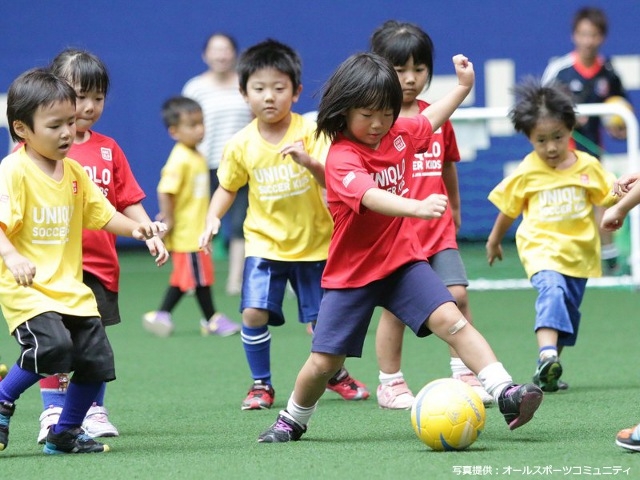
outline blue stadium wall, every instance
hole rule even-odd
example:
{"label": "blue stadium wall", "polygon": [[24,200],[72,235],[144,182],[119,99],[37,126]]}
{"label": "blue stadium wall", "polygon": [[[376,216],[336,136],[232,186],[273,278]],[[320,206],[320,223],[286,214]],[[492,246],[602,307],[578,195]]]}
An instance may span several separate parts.
{"label": "blue stadium wall", "polygon": [[[61,49],[71,46],[89,49],[102,57],[110,69],[112,85],[104,114],[96,129],[116,138],[125,151],[136,175],[147,194],[145,206],[152,216],[157,210],[155,190],[161,168],[172,146],[159,115],[160,105],[167,97],[179,93],[185,80],[205,70],[200,56],[204,39],[213,31],[224,31],[237,38],[241,49],[269,37],[288,43],[298,50],[304,62],[303,79],[304,91],[295,109],[299,114],[316,109],[320,87],[337,65],[350,54],[367,49],[368,39],[373,29],[387,19],[417,22],[430,33],[436,45],[435,75],[452,75],[450,57],[463,52],[474,62],[477,80],[473,106],[486,107],[484,71],[487,62],[498,59],[513,60],[517,79],[529,74],[541,75],[549,57],[565,53],[571,49],[570,34],[571,16],[586,2],[571,0],[509,1],[505,0],[395,1],[388,0],[336,1],[280,0],[265,2],[241,0],[190,0],[182,2],[151,0],[96,0],[89,2],[36,0],[4,5],[0,21],[0,93],[5,92],[13,79],[24,70],[45,64]],[[530,149],[524,138],[514,137],[492,138],[490,150],[479,152],[475,161],[462,163],[459,168],[463,215],[462,238],[485,239],[495,216],[495,210],[486,199],[487,193],[503,176],[503,157],[519,158]],[[610,21],[610,32],[603,51],[608,55],[640,55],[637,23],[640,18],[640,2],[633,0],[591,1],[606,10]],[[631,97],[636,106],[640,105],[640,94],[637,89],[630,89]],[[8,149],[7,135],[0,135],[0,153]]]}

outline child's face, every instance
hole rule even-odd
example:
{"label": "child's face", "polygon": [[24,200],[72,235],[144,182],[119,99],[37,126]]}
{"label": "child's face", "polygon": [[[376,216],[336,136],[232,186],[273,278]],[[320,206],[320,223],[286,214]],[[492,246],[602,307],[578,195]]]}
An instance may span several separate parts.
{"label": "child's face", "polygon": [[604,37],[598,27],[585,18],[577,24],[572,36],[576,51],[581,60],[586,61],[593,61],[598,55],[600,48],[604,41]]}
{"label": "child's face", "polygon": [[24,141],[31,157],[36,160],[63,160],[71,147],[76,133],[75,118],[75,105],[69,101],[61,102],[59,101],[47,106],[41,106],[35,111],[33,119],[33,130],[20,121],[14,121],[14,130]]}
{"label": "child's face", "polygon": [[184,144],[186,146],[190,148],[194,148],[203,141],[205,129],[204,126],[203,113],[200,111],[195,111],[193,112],[184,112],[180,114],[180,120],[178,125],[170,127],[169,131],[173,139]]}
{"label": "child's face", "polygon": [[535,127],[531,132],[529,139],[535,151],[538,155],[549,167],[554,168],[562,167],[564,162],[569,159],[569,147],[571,132],[564,123],[557,119],[544,117],[539,119]]}
{"label": "child's face", "polygon": [[95,90],[87,92],[81,90],[79,85],[75,85],[74,88],[77,96],[76,101],[76,118],[77,134],[81,134],[84,138],[84,133],[92,127],[100,118],[103,112],[105,99],[104,93],[95,91]]}
{"label": "child's face", "polygon": [[393,66],[399,78],[403,93],[403,104],[413,104],[418,96],[425,88],[427,81],[429,72],[425,64],[415,64],[412,56],[404,65],[398,66]]}
{"label": "child's face", "polygon": [[246,90],[243,94],[244,99],[249,105],[253,113],[260,122],[268,124],[275,124],[288,117],[291,111],[293,103],[297,102],[301,91],[301,86],[294,92],[292,83],[290,77],[284,73],[272,68],[259,69],[248,78]]}
{"label": "child's face", "polygon": [[377,110],[362,108],[351,108],[346,115],[346,123],[347,127],[344,133],[346,137],[375,149],[378,147],[383,136],[387,134],[394,122],[394,114],[393,109]]}

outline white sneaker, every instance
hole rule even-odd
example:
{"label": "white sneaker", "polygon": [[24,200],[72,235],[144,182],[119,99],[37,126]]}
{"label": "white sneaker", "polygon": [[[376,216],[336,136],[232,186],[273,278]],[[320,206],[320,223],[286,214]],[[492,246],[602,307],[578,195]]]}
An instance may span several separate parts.
{"label": "white sneaker", "polygon": [[108,412],[105,407],[93,405],[88,411],[83,422],[82,427],[86,434],[92,438],[103,437],[116,437],[120,435],[117,429],[108,419]]}
{"label": "white sneaker", "polygon": [[142,321],[144,329],[153,334],[160,337],[168,337],[173,333],[174,325],[171,319],[171,314],[167,312],[157,311],[152,311],[144,314],[142,318]]}
{"label": "white sneaker", "polygon": [[57,424],[62,411],[62,407],[49,407],[43,411],[39,418],[40,424],[40,431],[38,435],[37,442],[39,444],[44,444],[49,431],[52,426]]}
{"label": "white sneaker", "polygon": [[399,379],[386,384],[380,384],[377,388],[377,395],[378,403],[381,408],[406,410],[411,409],[414,401],[414,396],[404,379]]}
{"label": "white sneaker", "polygon": [[474,390],[479,396],[486,408],[494,404],[494,399],[484,388],[479,380],[474,373],[469,373],[467,374],[458,375],[454,375],[451,377],[462,381],[473,388]]}

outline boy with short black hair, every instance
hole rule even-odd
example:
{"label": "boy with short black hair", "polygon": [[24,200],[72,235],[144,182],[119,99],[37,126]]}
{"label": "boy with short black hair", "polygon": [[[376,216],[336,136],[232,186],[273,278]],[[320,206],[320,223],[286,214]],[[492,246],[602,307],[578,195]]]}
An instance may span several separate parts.
{"label": "boy with short black hair", "polygon": [[200,323],[201,333],[207,335],[229,336],[240,332],[240,326],[215,309],[211,288],[214,281],[214,273],[211,258],[199,249],[198,236],[204,227],[209,197],[209,172],[205,157],[195,148],[203,140],[205,128],[202,108],[195,100],[182,96],[169,98],[162,106],[162,117],[170,135],[176,142],[161,173],[161,178],[157,188],[160,210],[159,217],[167,226],[164,240],[171,253],[173,268],[169,286],[158,311],[148,312],[143,317],[143,327],[157,336],[169,336],[175,329],[170,314],[186,292],[193,291],[204,316]]}
{"label": "boy with short black hair", "polygon": [[[297,53],[287,45],[270,39],[251,47],[241,55],[238,65],[240,90],[256,118],[227,143],[218,172],[220,183],[211,200],[205,229],[200,238],[200,247],[209,251],[212,237],[219,232],[221,217],[228,211],[241,187],[249,184],[249,206],[244,226],[246,256],[241,297],[242,325],[241,338],[254,382],[241,406],[243,410],[269,409],[273,405],[275,394],[271,381],[270,358],[271,335],[267,326],[280,326],[285,322],[282,305],[287,283],[291,284],[298,300],[299,320],[304,323],[315,323],[322,295],[321,278],[327,258],[329,241],[333,227],[332,220],[324,201],[324,160],[328,145],[325,139],[315,137],[316,124],[291,111],[301,92],[301,61]],[[340,368],[326,385],[347,400],[367,399],[370,394],[363,384],[353,379],[344,368]]]}
{"label": "boy with short black hair", "polygon": [[[25,390],[40,380],[44,375],[73,371],[64,405],[58,423],[49,430],[44,448],[46,454],[106,452],[109,448],[87,436],[80,427],[103,382],[115,379],[113,352],[100,319],[95,298],[90,288],[82,281],[82,228],[103,229],[115,234],[143,240],[151,238],[165,228],[160,222],[138,223],[118,213],[78,163],[66,157],[76,133],[75,91],[67,82],[43,69],[33,69],[19,76],[10,86],[7,101],[7,115],[12,139],[25,144],[0,162],[0,304],[10,331],[21,346],[20,358],[0,384],[0,451],[8,445],[9,423],[15,409],[15,402]],[[166,251],[151,251],[159,264]]]}

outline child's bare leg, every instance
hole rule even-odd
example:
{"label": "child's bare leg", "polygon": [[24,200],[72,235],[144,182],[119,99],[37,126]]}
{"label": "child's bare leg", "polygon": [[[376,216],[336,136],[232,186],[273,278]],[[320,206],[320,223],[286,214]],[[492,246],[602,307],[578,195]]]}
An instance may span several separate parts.
{"label": "child's bare leg", "polygon": [[338,369],[342,367],[345,359],[345,355],[334,355],[323,353],[312,352],[300,371],[297,377],[293,393],[289,402],[293,402],[298,406],[305,408],[313,408],[324,392],[328,381]]}

